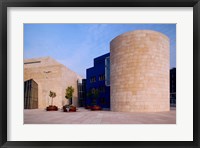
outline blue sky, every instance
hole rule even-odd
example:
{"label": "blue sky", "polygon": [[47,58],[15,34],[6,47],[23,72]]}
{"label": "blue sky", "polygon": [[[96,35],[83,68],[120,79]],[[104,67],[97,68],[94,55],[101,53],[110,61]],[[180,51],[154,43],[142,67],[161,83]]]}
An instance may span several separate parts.
{"label": "blue sky", "polygon": [[35,58],[40,57],[49,56],[66,66],[80,75],[84,77],[86,76],[86,69],[93,66],[93,59],[110,51],[109,46],[112,39],[121,34],[125,32],[136,30],[143,30],[145,29],[158,31],[167,35],[170,39],[170,67],[176,67],[176,24],[24,24],[24,58]]}

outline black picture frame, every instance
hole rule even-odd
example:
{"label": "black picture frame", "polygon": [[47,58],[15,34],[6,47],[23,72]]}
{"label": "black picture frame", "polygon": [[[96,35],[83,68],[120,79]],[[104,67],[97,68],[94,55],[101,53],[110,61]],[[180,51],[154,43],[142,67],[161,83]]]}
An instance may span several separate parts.
{"label": "black picture frame", "polygon": [[[0,117],[0,146],[3,148],[7,148],[12,147],[16,148],[27,147],[71,147],[75,148],[82,147],[167,147],[178,147],[191,148],[200,147],[200,130],[199,126],[200,124],[199,120],[200,120],[199,86],[200,82],[199,78],[200,70],[199,65],[200,67],[200,36],[200,4],[199,0],[95,0],[97,1],[91,0],[1,0],[0,5],[0,13],[1,11],[0,20],[1,20],[0,27],[1,31],[0,42],[0,66]],[[60,142],[48,141],[7,141],[7,59],[7,7],[193,7],[193,97],[193,141],[130,141],[126,142],[120,141],[115,142],[111,141],[73,141]]]}

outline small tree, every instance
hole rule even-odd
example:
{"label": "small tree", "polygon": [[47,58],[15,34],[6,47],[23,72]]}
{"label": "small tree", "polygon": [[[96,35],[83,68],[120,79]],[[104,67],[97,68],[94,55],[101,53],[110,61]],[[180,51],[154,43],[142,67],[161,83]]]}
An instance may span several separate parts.
{"label": "small tree", "polygon": [[52,91],[50,91],[49,95],[52,99],[51,104],[53,107],[53,98],[57,97],[56,96],[56,93]]}
{"label": "small tree", "polygon": [[[67,87],[66,91],[65,98],[70,100],[71,99],[72,99],[74,91],[74,88],[72,86],[68,86],[70,87]],[[71,102],[68,104],[71,105]]]}
{"label": "small tree", "polygon": [[97,104],[97,100],[99,96],[99,90],[94,88],[92,92],[93,96],[93,105],[96,105]]}
{"label": "small tree", "polygon": [[[87,99],[90,99],[91,101],[92,95],[93,97],[92,91],[93,90],[89,90],[87,93]],[[85,106],[86,106],[90,106],[91,104],[91,103],[88,105],[87,104],[85,100]]]}
{"label": "small tree", "polygon": [[90,98],[92,97],[92,91],[91,90],[87,92],[87,97]]}

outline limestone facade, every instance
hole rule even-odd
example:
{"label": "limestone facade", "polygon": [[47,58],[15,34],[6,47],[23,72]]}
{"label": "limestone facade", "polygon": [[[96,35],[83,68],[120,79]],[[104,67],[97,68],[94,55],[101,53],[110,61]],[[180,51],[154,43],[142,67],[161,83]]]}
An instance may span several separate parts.
{"label": "limestone facade", "polygon": [[73,100],[72,98],[73,105],[78,106],[77,85],[77,80],[83,78],[77,74],[63,65],[53,59],[49,57],[42,57],[44,58],[40,58],[28,59],[24,60],[24,81],[31,79],[33,79],[38,85],[38,108],[43,109],[47,107],[47,106],[51,104],[51,99],[49,96],[49,92],[50,90],[56,92],[56,96],[53,100],[53,105],[55,105],[59,107],[60,108],[64,105],[68,104],[68,100],[65,97],[65,90],[68,86],[72,86],[74,89]]}
{"label": "limestone facade", "polygon": [[161,33],[153,31],[147,30],[138,30],[136,31],[128,32],[120,35],[113,39],[110,44],[110,66],[111,70],[110,72],[111,106],[111,111],[137,112],[150,112],[169,111],[169,93],[170,95],[169,88],[169,41],[168,37]]}

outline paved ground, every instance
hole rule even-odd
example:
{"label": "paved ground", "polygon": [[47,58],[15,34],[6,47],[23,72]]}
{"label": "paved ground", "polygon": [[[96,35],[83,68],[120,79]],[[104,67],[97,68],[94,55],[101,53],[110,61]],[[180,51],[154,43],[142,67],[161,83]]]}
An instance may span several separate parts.
{"label": "paved ground", "polygon": [[147,113],[126,113],[122,112],[102,111],[93,111],[87,110],[83,108],[79,108],[77,112],[62,112],[61,110],[57,111],[47,112],[48,111],[38,109],[24,110],[24,124],[176,124],[176,108],[171,108],[171,111],[167,112]]}

